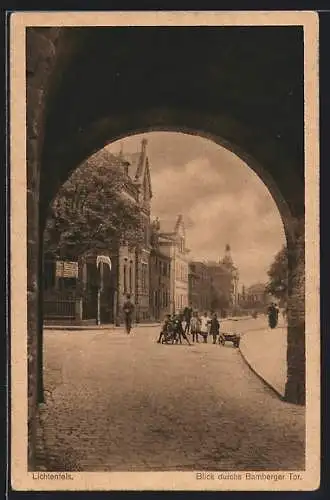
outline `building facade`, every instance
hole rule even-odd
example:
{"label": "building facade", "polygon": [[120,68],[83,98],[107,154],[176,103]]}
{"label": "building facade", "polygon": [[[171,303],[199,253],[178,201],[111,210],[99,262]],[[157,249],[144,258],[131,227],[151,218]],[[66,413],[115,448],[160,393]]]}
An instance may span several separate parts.
{"label": "building facade", "polygon": [[234,312],[238,304],[238,285],[239,275],[237,267],[234,264],[231,255],[230,247],[227,243],[225,250],[224,257],[217,262],[208,261],[206,262],[199,262],[191,261],[189,268],[189,300],[194,306],[200,310],[205,309],[205,311],[216,311],[222,315],[224,315],[229,312]]}
{"label": "building facade", "polygon": [[164,319],[165,315],[170,313],[170,297],[171,289],[170,285],[171,269],[171,261],[170,257],[163,254],[159,248],[152,248],[150,256],[150,295],[149,299],[150,311],[150,316],[152,320],[161,321]]}
{"label": "building facade", "polygon": [[189,292],[188,297],[189,303],[192,307],[200,312],[211,311],[211,275],[210,270],[207,263],[199,261],[191,261],[189,264]]}
{"label": "building facade", "polygon": [[67,268],[71,267],[71,273],[61,274],[59,262],[47,262],[45,276],[45,291],[44,298],[45,320],[95,321],[99,319],[103,323],[119,323],[123,320],[122,309],[127,294],[131,294],[131,299],[135,305],[135,321],[141,321],[149,319],[150,271],[149,266],[151,246],[150,241],[150,205],[152,196],[149,160],[147,154],[147,141],[143,139],[141,145],[141,149],[138,153],[124,155],[122,151],[118,156],[106,152],[109,165],[121,169],[126,177],[125,186],[121,195],[134,203],[141,217],[144,235],[140,244],[133,247],[123,243],[119,244],[115,243],[112,247],[101,251],[102,255],[110,260],[111,266],[106,265],[102,261],[98,267],[97,262],[100,252],[92,251],[87,255],[79,256],[78,262],[65,264]]}
{"label": "building facade", "polygon": [[[138,322],[150,319],[150,310],[149,306],[150,298],[150,259],[151,245],[150,222],[150,213],[152,194],[149,158],[147,154],[147,139],[142,139],[140,152],[131,154],[124,154],[121,152],[120,157],[128,163],[128,173],[133,185],[137,191],[137,209],[139,210],[143,224],[144,234],[143,242],[134,249],[134,289],[135,319]],[[120,292],[120,299],[119,310],[122,310],[123,302],[125,298],[125,294],[122,289]]]}
{"label": "building facade", "polygon": [[189,260],[189,250],[186,244],[186,235],[184,223],[182,215],[179,215],[175,221],[166,221],[164,220],[159,222],[159,246],[163,254],[169,258],[171,263],[170,274],[170,313],[182,311],[189,303],[189,286],[188,282]]}
{"label": "building facade", "polygon": [[243,308],[257,310],[261,312],[265,311],[270,302],[274,300],[267,292],[265,283],[256,283],[247,288],[242,290],[242,294],[240,296],[240,304]]}

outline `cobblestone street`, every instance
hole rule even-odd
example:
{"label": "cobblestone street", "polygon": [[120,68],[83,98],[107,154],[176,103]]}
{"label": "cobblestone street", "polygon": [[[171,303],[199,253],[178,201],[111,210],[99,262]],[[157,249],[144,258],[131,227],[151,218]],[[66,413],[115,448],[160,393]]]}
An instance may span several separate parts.
{"label": "cobblestone street", "polygon": [[251,372],[238,351],[229,344],[225,346],[208,344],[186,345],[162,345],[155,343],[160,328],[139,326],[128,336],[121,330],[45,331],[45,374],[46,402],[41,411],[41,418],[48,470],[104,471],[183,470],[294,470],[304,469],[304,408],[282,402]]}

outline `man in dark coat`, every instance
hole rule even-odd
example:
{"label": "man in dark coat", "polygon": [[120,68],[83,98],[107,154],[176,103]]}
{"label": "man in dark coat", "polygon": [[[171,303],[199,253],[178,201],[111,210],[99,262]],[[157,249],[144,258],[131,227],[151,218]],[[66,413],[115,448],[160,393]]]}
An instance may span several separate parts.
{"label": "man in dark coat", "polygon": [[134,308],[134,306],[130,299],[130,295],[128,294],[126,298],[127,300],[124,302],[123,307],[125,325],[126,333],[129,335],[132,327],[132,320]]}
{"label": "man in dark coat", "polygon": [[192,304],[190,302],[189,308],[187,305],[184,310],[183,315],[185,322],[185,326],[184,333],[187,334],[189,333],[190,329],[190,325],[193,312]]}
{"label": "man in dark coat", "polygon": [[217,340],[217,336],[219,335],[220,325],[220,324],[217,318],[217,314],[215,313],[213,313],[212,318],[210,324],[210,335],[212,335],[213,339],[213,344],[216,344]]}
{"label": "man in dark coat", "polygon": [[183,329],[181,319],[179,315],[174,315],[173,320],[172,319],[174,332],[176,338],[175,342],[178,343],[180,342],[180,345],[182,342],[182,338],[184,338],[189,345],[191,345],[189,340],[184,330]]}
{"label": "man in dark coat", "polygon": [[268,307],[268,319],[269,327],[273,329],[274,328],[277,326],[278,320],[278,310],[275,304],[274,303],[270,303],[272,304]]}

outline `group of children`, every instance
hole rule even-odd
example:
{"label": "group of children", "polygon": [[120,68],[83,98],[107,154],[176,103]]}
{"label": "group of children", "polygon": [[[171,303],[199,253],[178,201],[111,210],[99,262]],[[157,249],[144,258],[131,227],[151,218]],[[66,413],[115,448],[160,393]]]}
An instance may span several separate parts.
{"label": "group of children", "polygon": [[192,335],[193,342],[199,342],[199,334],[203,338],[203,342],[206,343],[209,335],[213,338],[213,344],[217,344],[217,339],[220,344],[220,323],[215,312],[210,317],[206,311],[203,316],[199,316],[198,311],[194,311],[191,319],[189,324],[187,321],[188,331],[190,327],[190,331]]}
{"label": "group of children", "polygon": [[220,323],[215,312],[210,317],[206,311],[203,316],[199,316],[198,311],[194,311],[191,317],[187,317],[184,319],[185,327],[182,326],[183,318],[179,315],[175,314],[166,316],[157,342],[160,343],[170,339],[175,343],[182,342],[181,338],[184,338],[189,345],[190,343],[188,336],[191,334],[192,343],[193,342],[199,343],[199,336],[201,336],[205,344],[208,340],[208,336],[211,336],[213,340],[213,344],[221,343]]}

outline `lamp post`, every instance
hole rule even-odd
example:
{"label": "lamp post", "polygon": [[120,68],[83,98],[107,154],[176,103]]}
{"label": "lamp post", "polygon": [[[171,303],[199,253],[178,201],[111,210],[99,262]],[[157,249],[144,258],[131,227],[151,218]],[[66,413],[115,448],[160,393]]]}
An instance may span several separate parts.
{"label": "lamp post", "polygon": [[238,304],[238,288],[239,274],[237,269],[235,268],[233,272],[234,288],[234,309],[236,313],[236,311]]}
{"label": "lamp post", "polygon": [[97,325],[101,325],[101,292],[103,291],[104,283],[104,264],[108,265],[110,272],[112,267],[111,263],[111,259],[107,256],[102,255],[98,255],[96,261],[96,266],[98,270],[99,268],[100,276],[97,297]]}

